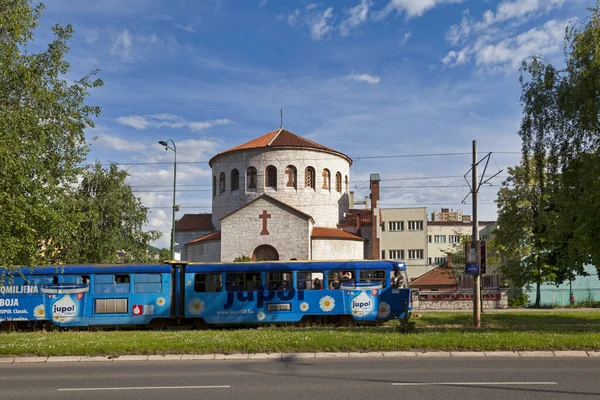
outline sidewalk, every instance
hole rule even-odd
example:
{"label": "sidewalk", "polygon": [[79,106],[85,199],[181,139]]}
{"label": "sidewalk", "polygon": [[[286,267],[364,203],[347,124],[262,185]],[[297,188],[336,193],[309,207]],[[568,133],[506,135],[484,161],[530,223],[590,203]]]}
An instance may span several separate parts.
{"label": "sidewalk", "polygon": [[170,355],[134,355],[112,356],[61,356],[39,357],[0,357],[0,365],[13,364],[44,363],[106,362],[125,362],[174,361],[219,360],[272,360],[281,359],[285,360],[304,359],[358,358],[377,358],[381,357],[388,358],[394,357],[399,358],[405,358],[409,357],[418,358],[479,357],[499,358],[504,357],[576,357],[580,358],[595,357],[600,357],[600,352],[591,351],[510,351],[474,352],[470,351],[460,352],[444,352],[440,351],[422,352],[414,352],[367,352],[363,353],[355,352],[343,352],[329,353],[325,352],[309,353],[268,353],[246,354],[228,354]]}

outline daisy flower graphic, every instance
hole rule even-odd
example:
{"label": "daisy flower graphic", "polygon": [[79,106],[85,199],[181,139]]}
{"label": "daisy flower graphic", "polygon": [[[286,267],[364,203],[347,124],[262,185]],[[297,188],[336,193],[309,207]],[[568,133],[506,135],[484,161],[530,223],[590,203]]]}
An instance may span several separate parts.
{"label": "daisy flower graphic", "polygon": [[34,314],[35,318],[40,319],[42,319],[46,317],[44,305],[42,303],[34,308]]}
{"label": "daisy flower graphic", "polygon": [[390,305],[386,302],[380,302],[378,310],[378,318],[387,318],[389,315],[391,311],[391,309]]}
{"label": "daisy flower graphic", "polygon": [[327,312],[328,312],[332,311],[335,306],[335,300],[330,296],[325,296],[320,299],[319,305],[322,311]]}
{"label": "daisy flower graphic", "polygon": [[195,315],[199,315],[203,313],[205,310],[205,302],[197,298],[193,298],[188,304],[188,310],[191,314]]}
{"label": "daisy flower graphic", "polygon": [[257,313],[257,319],[260,321],[264,320],[266,316],[266,315],[263,311]]}
{"label": "daisy flower graphic", "polygon": [[308,311],[309,307],[309,304],[306,302],[302,302],[300,305],[300,310],[304,312]]}
{"label": "daisy flower graphic", "polygon": [[166,302],[164,297],[159,297],[158,299],[157,297],[156,303],[158,306],[162,306],[165,305]]}

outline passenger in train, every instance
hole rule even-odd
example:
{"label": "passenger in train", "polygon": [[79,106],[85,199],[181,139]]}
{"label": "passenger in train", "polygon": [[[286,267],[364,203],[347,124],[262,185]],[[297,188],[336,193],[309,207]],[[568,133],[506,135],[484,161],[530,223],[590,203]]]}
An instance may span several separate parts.
{"label": "passenger in train", "polygon": [[313,290],[322,290],[322,283],[321,281],[318,277],[314,279],[313,284]]}
{"label": "passenger in train", "polygon": [[404,288],[404,280],[402,274],[398,271],[394,271],[394,273],[391,279],[391,282],[392,288],[398,289],[399,288]]}
{"label": "passenger in train", "polygon": [[215,284],[215,292],[221,292],[222,290],[222,285],[220,280],[217,280]]}
{"label": "passenger in train", "polygon": [[283,280],[285,281],[281,281],[279,288],[279,291],[285,291],[289,290],[288,284],[287,281]]}
{"label": "passenger in train", "polygon": [[335,276],[332,282],[329,283],[329,289],[332,290],[336,290],[340,289],[340,283],[337,277],[338,276]]}
{"label": "passenger in train", "polygon": [[352,278],[351,272],[347,271],[346,271],[343,273],[342,280],[351,280]]}

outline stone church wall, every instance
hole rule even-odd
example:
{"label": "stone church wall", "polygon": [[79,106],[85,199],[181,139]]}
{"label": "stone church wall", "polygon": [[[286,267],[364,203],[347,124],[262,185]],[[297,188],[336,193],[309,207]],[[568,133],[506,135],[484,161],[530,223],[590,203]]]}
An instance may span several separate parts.
{"label": "stone church wall", "polygon": [[182,255],[181,259],[186,261],[209,262],[219,262],[221,255],[221,242],[218,240],[212,240],[210,241],[204,241],[188,245],[184,247],[182,251]]}
{"label": "stone church wall", "polygon": [[362,241],[331,239],[312,239],[312,260],[337,260],[342,259],[355,260],[360,260],[364,259],[364,242]]}
{"label": "stone church wall", "polygon": [[[287,208],[283,208],[270,202],[263,198],[229,216],[222,220],[222,245],[220,259],[224,262],[231,262],[237,257],[246,256],[250,257],[256,248],[261,245],[270,245],[277,250],[280,260],[289,260],[293,258],[300,260],[309,260],[310,227],[311,221]],[[270,216],[267,220],[267,227],[268,235],[261,235],[263,228],[263,219],[258,217],[266,210]]]}
{"label": "stone church wall", "polygon": [[[220,156],[212,164],[212,173],[217,183],[216,194],[213,198],[212,211],[212,223],[216,230],[220,230],[221,218],[244,206],[263,194],[268,195],[311,216],[315,222],[315,226],[335,228],[349,208],[348,188],[345,183],[345,177],[349,178],[350,164],[347,159],[339,155],[328,152],[314,150],[280,149],[267,149],[261,148],[240,151]],[[265,170],[270,165],[277,167],[277,189],[265,187]],[[247,188],[246,171],[251,166],[257,169],[257,189]],[[314,168],[316,177],[315,189],[305,187],[305,169],[310,166]],[[296,188],[286,186],[287,178],[285,171],[290,164],[297,170]],[[231,191],[231,171],[237,169],[240,175],[239,190]],[[323,189],[323,171],[326,167],[330,172],[329,189]],[[220,194],[219,181],[221,172],[225,172],[225,191]],[[342,180],[341,192],[336,191],[336,172],[341,172]]]}

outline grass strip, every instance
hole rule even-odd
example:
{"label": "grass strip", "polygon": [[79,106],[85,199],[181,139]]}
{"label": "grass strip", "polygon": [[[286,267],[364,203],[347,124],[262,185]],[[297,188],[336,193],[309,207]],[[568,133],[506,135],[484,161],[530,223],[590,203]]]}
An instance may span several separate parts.
{"label": "grass strip", "polygon": [[0,356],[121,355],[235,353],[288,352],[326,352],[436,350],[453,351],[542,350],[600,350],[600,313],[571,312],[549,313],[528,313],[484,314],[482,329],[471,328],[471,313],[441,313],[424,313],[417,320],[417,331],[411,334],[402,334],[397,331],[397,321],[376,327],[338,328],[312,327],[307,328],[289,327],[266,327],[258,329],[219,329],[202,331],[186,330],[151,331],[119,331],[13,332],[0,334]]}

